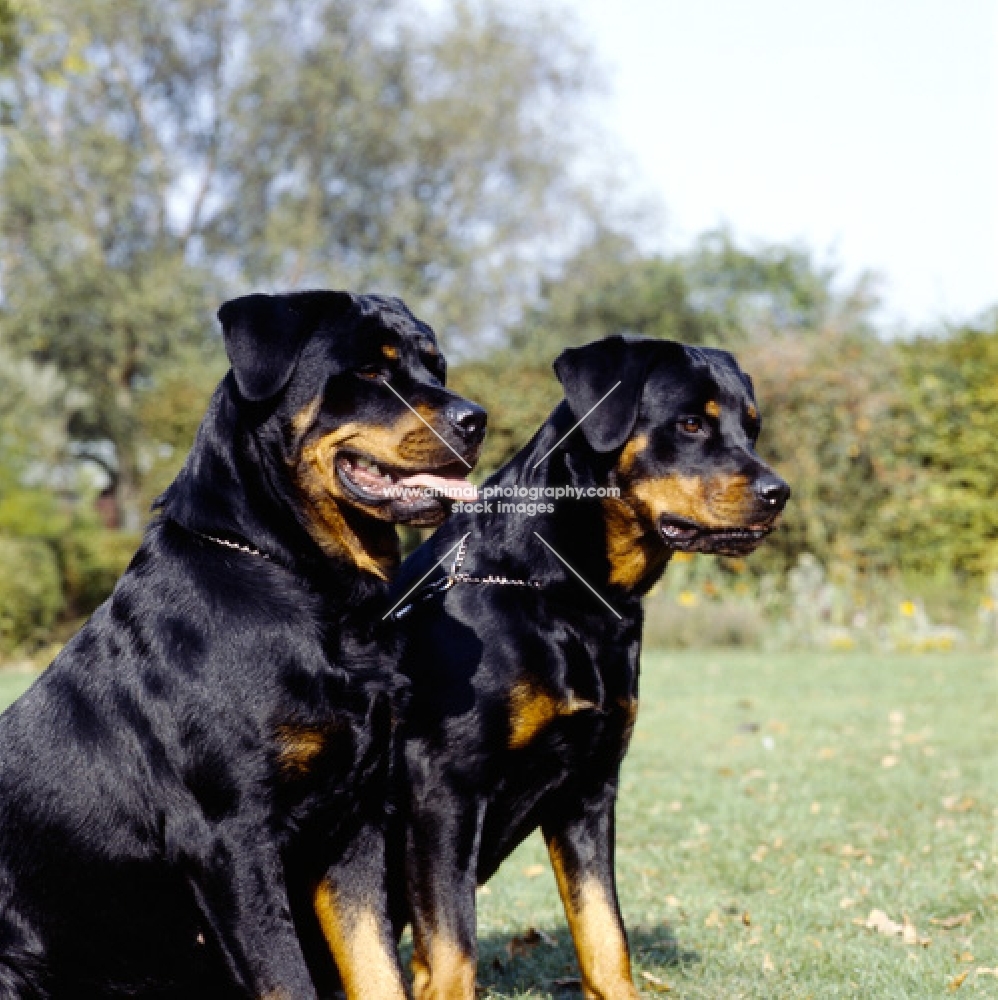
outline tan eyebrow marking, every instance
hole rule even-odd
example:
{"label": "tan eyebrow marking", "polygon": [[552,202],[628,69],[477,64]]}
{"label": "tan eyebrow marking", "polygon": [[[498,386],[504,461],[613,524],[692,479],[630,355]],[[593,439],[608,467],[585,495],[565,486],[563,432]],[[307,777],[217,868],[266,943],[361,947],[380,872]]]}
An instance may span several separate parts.
{"label": "tan eyebrow marking", "polygon": [[750,419],[754,420],[758,418],[758,410],[754,405],[750,403],[747,407],[747,414]]}
{"label": "tan eyebrow marking", "polygon": [[399,352],[398,348],[390,344],[384,344],[381,349],[383,356],[390,360],[397,360],[399,356]]}
{"label": "tan eyebrow marking", "polygon": [[720,407],[717,401],[711,400],[705,404],[705,413],[710,417],[717,419],[720,417]]}

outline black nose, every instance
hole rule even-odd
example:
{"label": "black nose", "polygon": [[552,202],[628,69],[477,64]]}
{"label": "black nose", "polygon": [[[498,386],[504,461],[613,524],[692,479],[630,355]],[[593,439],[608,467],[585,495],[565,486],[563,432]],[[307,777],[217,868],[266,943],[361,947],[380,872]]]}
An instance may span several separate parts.
{"label": "black nose", "polygon": [[467,400],[462,400],[453,401],[446,409],[445,416],[467,442],[474,443],[481,441],[484,436],[487,420],[487,412],[481,407]]}
{"label": "black nose", "polygon": [[781,510],[785,505],[791,493],[791,487],[778,476],[771,472],[762,476],[755,482],[754,487],[756,494],[763,503],[775,511]]}

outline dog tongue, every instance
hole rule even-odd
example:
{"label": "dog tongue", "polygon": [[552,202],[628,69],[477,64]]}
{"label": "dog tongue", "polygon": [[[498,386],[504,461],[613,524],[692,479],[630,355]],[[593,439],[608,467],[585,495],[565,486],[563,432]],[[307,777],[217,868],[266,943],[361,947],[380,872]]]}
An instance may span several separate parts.
{"label": "dog tongue", "polygon": [[454,500],[468,501],[477,498],[478,494],[477,487],[463,479],[457,478],[447,478],[426,473],[422,473],[405,478],[399,480],[400,485],[408,487],[418,487],[425,488]]}

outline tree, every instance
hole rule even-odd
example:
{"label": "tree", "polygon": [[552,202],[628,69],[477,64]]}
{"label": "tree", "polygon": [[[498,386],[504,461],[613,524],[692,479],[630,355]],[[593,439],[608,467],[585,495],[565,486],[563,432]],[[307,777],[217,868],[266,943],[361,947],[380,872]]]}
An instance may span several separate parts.
{"label": "tree", "polygon": [[771,243],[750,247],[739,245],[730,231],[723,228],[703,234],[681,259],[695,306],[713,316],[727,339],[742,340],[755,333],[791,333],[806,336],[833,329],[874,334],[872,317],[879,304],[877,276],[871,272],[862,273],[850,286],[842,287],[838,267],[832,262],[819,263],[808,248],[791,244]]}
{"label": "tree", "polygon": [[123,525],[134,528],[141,516],[142,479],[161,443],[142,419],[146,395],[160,391],[161,374],[196,356],[200,370],[218,371],[221,357],[211,314],[222,296],[254,287],[321,285],[379,289],[401,294],[440,328],[453,349],[487,337],[517,308],[549,243],[572,231],[575,192],[571,168],[573,128],[585,89],[585,56],[551,17],[520,15],[497,3],[456,3],[437,19],[422,18],[413,0],[54,0],[27,7],[17,27],[9,105],[13,124],[5,128],[0,166],[0,284],[3,294],[0,335],[10,349],[55,366],[82,401],[67,416],[77,453],[106,470]]}
{"label": "tree", "polygon": [[617,333],[623,333],[678,340],[693,344],[717,344],[723,330],[711,314],[694,306],[692,288],[681,259],[643,252],[629,235],[603,227],[563,265],[558,275],[541,283],[540,293],[522,321],[510,329],[509,348],[521,358],[548,364],[561,349]]}

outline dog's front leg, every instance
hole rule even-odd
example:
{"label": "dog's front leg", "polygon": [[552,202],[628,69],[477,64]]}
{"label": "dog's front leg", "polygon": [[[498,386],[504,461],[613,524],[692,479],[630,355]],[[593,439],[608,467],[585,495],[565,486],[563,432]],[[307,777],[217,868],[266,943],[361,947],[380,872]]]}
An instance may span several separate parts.
{"label": "dog's front leg", "polygon": [[403,1000],[407,997],[392,924],[389,918],[386,877],[385,837],[379,824],[365,825],[353,839],[341,857],[328,871],[315,890],[313,904],[324,937],[336,964],[347,1000]]}
{"label": "dog's front leg", "polygon": [[415,1000],[474,1000],[477,958],[475,895],[479,843],[484,806],[473,798],[453,795],[442,780],[429,782],[421,792],[418,781],[414,782],[413,810],[410,816],[406,857],[408,896],[412,915],[414,946],[413,967]]}
{"label": "dog's front leg", "polygon": [[544,824],[543,831],[578,958],[586,1000],[636,1000],[639,996],[633,982],[628,944],[617,897],[614,867],[614,821],[615,789],[608,785],[589,797],[583,797]]}
{"label": "dog's front leg", "polygon": [[213,946],[240,995],[269,1000],[315,1000],[316,993],[308,971],[291,916],[281,859],[256,827],[208,830],[199,823],[199,839],[189,838],[181,850],[188,879],[201,915],[206,943]]}

